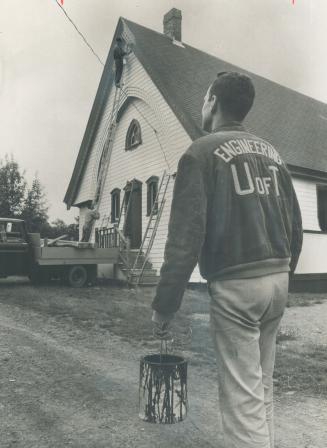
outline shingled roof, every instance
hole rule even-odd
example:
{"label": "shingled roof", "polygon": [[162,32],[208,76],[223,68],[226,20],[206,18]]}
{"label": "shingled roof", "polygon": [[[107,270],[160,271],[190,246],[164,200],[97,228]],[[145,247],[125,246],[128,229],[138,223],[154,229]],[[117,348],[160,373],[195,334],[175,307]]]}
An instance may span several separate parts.
{"label": "shingled roof", "polygon": [[[186,44],[182,46],[174,44],[169,37],[125,19],[120,18],[118,23],[114,38],[123,31],[134,44],[134,53],[145,69],[192,140],[202,136],[201,123],[201,109],[207,88],[219,71],[238,71],[248,74],[253,80],[256,91],[255,103],[245,122],[247,129],[270,142],[278,149],[293,173],[313,175],[321,179],[327,179],[327,105],[297,92],[226,62]],[[69,207],[73,204],[95,134],[108,93],[112,85],[112,45],[100,83],[71,180],[64,201]]]}

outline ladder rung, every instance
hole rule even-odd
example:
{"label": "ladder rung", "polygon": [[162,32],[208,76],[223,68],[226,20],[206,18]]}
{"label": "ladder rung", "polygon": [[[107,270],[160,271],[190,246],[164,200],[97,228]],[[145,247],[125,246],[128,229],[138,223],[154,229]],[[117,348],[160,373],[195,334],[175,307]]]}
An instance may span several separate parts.
{"label": "ladder rung", "polygon": [[148,261],[149,256],[155,237],[158,227],[158,223],[161,218],[162,211],[166,201],[165,198],[169,182],[171,176],[164,171],[159,187],[151,212],[149,220],[142,243],[137,256],[134,262],[134,266],[132,269],[132,273],[140,260],[142,263],[141,255],[142,253],[145,259],[141,269],[137,284],[140,281],[143,275],[146,264]]}

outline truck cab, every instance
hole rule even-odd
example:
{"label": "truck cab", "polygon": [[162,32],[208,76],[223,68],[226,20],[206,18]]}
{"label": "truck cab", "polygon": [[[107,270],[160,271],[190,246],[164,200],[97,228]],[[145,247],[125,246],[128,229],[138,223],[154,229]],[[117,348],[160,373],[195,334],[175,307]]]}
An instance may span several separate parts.
{"label": "truck cab", "polygon": [[24,220],[9,218],[0,218],[0,277],[6,277],[12,275],[28,275],[32,260],[32,256]]}

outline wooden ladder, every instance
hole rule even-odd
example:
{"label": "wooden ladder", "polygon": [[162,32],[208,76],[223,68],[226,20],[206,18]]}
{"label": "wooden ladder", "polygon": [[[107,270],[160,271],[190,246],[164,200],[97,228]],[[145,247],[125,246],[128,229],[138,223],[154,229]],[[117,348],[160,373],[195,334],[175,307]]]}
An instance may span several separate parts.
{"label": "wooden ladder", "polygon": [[108,172],[109,166],[113,145],[117,123],[117,114],[119,109],[121,94],[121,89],[116,87],[115,92],[114,99],[109,120],[109,125],[107,131],[107,136],[105,140],[100,161],[101,165],[99,169],[99,173],[97,183],[94,200],[93,201],[93,209],[95,205],[95,210],[98,211],[101,197],[102,195]]}
{"label": "wooden ladder", "polygon": [[[129,279],[130,283],[133,283],[133,278],[137,277],[136,285],[138,285],[142,279],[156,234],[166,200],[165,198],[171,175],[165,171],[162,176],[160,184],[151,211],[149,219],[140,248],[136,257],[133,267],[130,272]],[[139,269],[138,267],[141,261],[141,266]]]}
{"label": "wooden ladder", "polygon": [[[119,108],[121,95],[122,94],[121,89],[116,87],[114,96],[113,105],[108,123],[107,134],[104,144],[100,160],[100,165],[99,169],[95,194],[94,198],[92,202],[92,207],[95,211],[99,211],[100,200],[102,195],[108,172],[109,166],[117,124],[117,116]],[[93,221],[90,237],[92,235],[95,224]]]}

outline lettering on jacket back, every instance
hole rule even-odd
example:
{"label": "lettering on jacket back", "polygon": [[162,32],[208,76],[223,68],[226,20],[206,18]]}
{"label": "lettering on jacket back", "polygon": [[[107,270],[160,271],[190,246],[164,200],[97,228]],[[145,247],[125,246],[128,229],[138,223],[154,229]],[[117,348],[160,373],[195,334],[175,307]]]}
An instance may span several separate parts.
{"label": "lettering on jacket back", "polygon": [[278,165],[283,164],[279,154],[273,146],[267,142],[243,138],[230,140],[220,145],[213,153],[230,166],[236,194],[242,196],[251,194],[256,192],[260,195],[269,195],[272,189],[276,196],[280,196],[278,184],[278,167],[275,165],[268,165],[270,175],[258,176],[252,173],[248,162],[245,161],[237,165],[231,162],[240,155],[247,154],[256,154],[264,156],[270,159]]}

